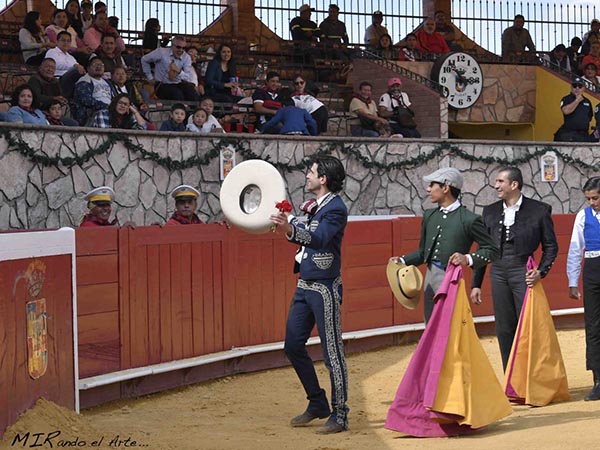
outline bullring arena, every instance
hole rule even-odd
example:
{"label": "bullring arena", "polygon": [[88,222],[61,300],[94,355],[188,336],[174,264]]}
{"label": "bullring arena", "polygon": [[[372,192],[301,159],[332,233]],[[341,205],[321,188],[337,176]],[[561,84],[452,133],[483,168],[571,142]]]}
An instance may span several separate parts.
{"label": "bullring arena", "polygon": [[[0,123],[0,448],[145,448],[153,450],[318,449],[589,449],[600,439],[597,401],[583,401],[593,383],[586,365],[583,303],[569,298],[566,258],[576,213],[587,205],[581,186],[600,172],[599,142],[551,142],[563,119],[559,105],[578,75],[547,64],[543,56],[553,48],[539,25],[529,25],[539,49],[528,58],[504,59],[462,29],[457,2],[422,0],[416,13],[408,14],[385,2],[386,26],[396,30],[420,30],[422,19],[440,9],[452,14],[457,45],[480,66],[482,77],[480,97],[465,109],[451,104],[438,73],[442,56],[425,57],[422,61],[396,61],[372,52],[349,23],[369,25],[374,7],[366,2],[353,12],[349,1],[338,2],[352,41],[352,64],[336,57],[299,62],[297,48],[281,29],[281,10],[294,18],[301,4],[278,7],[253,0],[210,3],[213,18],[191,33],[181,29],[206,61],[223,42],[231,46],[238,61],[240,85],[248,99],[262,85],[264,68],[279,71],[282,86],[292,88],[298,75],[316,84],[319,100],[329,109],[329,129],[319,136],[253,134],[256,116],[250,103],[216,102],[215,111],[234,118],[220,134]],[[424,210],[434,207],[422,177],[440,168],[455,167],[464,177],[461,202],[477,214],[499,198],[493,184],[499,167],[513,164],[524,173],[524,195],[550,204],[559,248],[555,264],[542,282],[552,314],[566,370],[571,400],[538,407],[512,404],[512,414],[469,435],[447,438],[416,438],[384,428],[387,413],[423,332],[423,298],[414,310],[405,309],[394,297],[385,275],[388,258],[409,253],[418,247]],[[232,166],[254,158],[270,162],[280,173],[295,214],[310,195],[306,190],[306,162],[316,153],[338,157],[348,176],[340,196],[350,212],[342,247],[343,301],[341,319],[348,369],[349,430],[325,436],[314,433],[325,420],[291,428],[289,421],[307,405],[302,386],[283,352],[287,315],[298,277],[291,271],[297,247],[288,243],[280,231],[252,234],[225,223],[219,191]],[[422,138],[354,137],[349,105],[362,80],[371,81],[375,99],[388,90],[390,78],[398,80],[409,95]],[[17,36],[27,10],[39,9],[43,24],[50,23],[54,6],[49,0],[17,1],[2,10],[0,24],[0,90],[7,97],[38,70],[22,63]],[[167,119],[173,101],[159,99],[141,72],[140,24],[121,16],[121,25],[138,87],[149,92],[148,117],[157,124]],[[495,333],[490,281],[485,277],[482,305],[470,305],[480,342],[500,384],[504,376]],[[115,189],[112,217],[129,226],[77,227],[87,210],[85,194],[102,185]],[[174,211],[173,190],[181,184],[198,188],[197,214],[204,223],[172,228],[163,226]],[[308,346],[324,389],[331,391],[317,335],[314,330]],[[592,5],[586,18],[572,23],[557,17],[537,21],[570,26],[581,36],[598,10]],[[179,33],[185,17],[162,17],[163,32]],[[314,2],[313,20],[327,17],[329,2]],[[594,109],[600,103],[600,90],[586,87],[585,95]],[[502,17],[495,26],[512,24],[512,17]],[[473,271],[465,269],[465,282],[469,287]],[[266,180],[253,180],[262,190]]]}

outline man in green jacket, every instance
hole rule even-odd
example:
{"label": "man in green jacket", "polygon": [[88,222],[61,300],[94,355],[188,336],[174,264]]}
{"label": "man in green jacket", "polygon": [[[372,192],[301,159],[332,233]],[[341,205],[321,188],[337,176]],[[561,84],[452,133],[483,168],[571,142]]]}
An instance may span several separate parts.
{"label": "man in green jacket", "polygon": [[[447,265],[451,263],[457,265],[470,266],[475,269],[490,263],[499,256],[499,250],[486,230],[482,218],[462,206],[459,199],[463,183],[463,177],[456,168],[442,168],[422,178],[428,185],[427,189],[431,202],[438,204],[437,208],[426,210],[423,215],[420,244],[417,250],[401,257],[391,257],[393,261],[411,265],[427,264],[428,268],[424,286],[424,308],[425,322],[427,323],[433,311],[433,298],[443,279]],[[477,251],[469,252],[474,241],[478,243]]]}

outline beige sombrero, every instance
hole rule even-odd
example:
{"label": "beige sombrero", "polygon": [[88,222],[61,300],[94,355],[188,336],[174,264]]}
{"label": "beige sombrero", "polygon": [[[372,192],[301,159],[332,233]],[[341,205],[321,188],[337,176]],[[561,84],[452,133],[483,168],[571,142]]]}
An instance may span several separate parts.
{"label": "beige sombrero", "polygon": [[423,278],[421,273],[415,265],[406,266],[404,263],[390,261],[387,266],[386,271],[389,284],[395,297],[402,305],[408,309],[415,309],[420,299],[420,293],[423,282]]}

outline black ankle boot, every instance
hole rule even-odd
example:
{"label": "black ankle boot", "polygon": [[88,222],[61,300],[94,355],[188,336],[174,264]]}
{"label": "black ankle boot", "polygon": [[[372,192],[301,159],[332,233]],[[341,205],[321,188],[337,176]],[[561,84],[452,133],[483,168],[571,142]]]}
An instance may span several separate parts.
{"label": "black ankle boot", "polygon": [[593,401],[600,400],[600,370],[595,370],[593,371],[594,377],[594,385],[592,389],[589,394],[585,397],[585,401]]}

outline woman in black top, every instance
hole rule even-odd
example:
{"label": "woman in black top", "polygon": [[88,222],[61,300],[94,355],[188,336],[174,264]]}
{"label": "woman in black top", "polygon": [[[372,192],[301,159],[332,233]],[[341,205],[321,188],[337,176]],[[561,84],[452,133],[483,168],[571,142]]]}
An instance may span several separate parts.
{"label": "woman in black top", "polygon": [[232,50],[230,46],[226,44],[222,44],[218,50],[215,58],[209,64],[205,76],[205,92],[209,95],[217,102],[234,103],[243,98],[231,92],[238,89],[238,82],[236,72],[236,64],[232,56]]}
{"label": "woman in black top", "polygon": [[144,51],[148,52],[159,48],[159,40],[161,47],[166,47],[170,40],[170,35],[163,34],[162,40],[159,39],[159,33],[161,29],[160,23],[158,19],[154,18],[151,18],[146,21],[145,26],[142,45]]}

